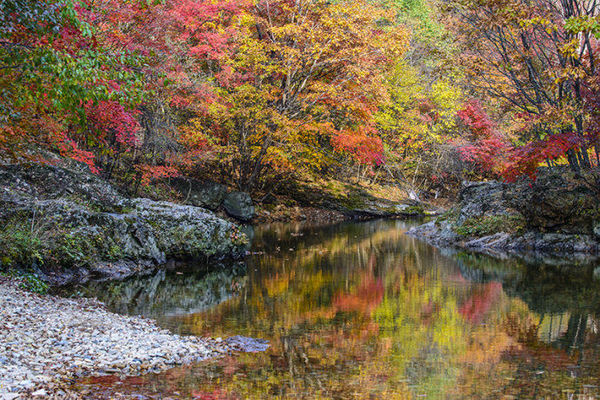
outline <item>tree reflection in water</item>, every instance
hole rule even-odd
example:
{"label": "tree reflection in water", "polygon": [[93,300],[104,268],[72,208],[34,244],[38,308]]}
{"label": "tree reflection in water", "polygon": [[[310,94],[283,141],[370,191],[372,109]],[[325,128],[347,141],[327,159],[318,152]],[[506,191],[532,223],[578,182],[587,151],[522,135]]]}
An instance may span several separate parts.
{"label": "tree reflection in water", "polygon": [[[156,306],[154,315],[167,327],[186,334],[221,336],[239,335],[269,339],[271,346],[266,353],[242,354],[193,366],[174,369],[163,374],[114,383],[114,379],[86,382],[101,394],[131,393],[149,397],[174,396],[211,399],[317,398],[346,399],[392,399],[425,398],[443,399],[566,398],[572,394],[598,396],[600,380],[598,321],[600,282],[594,276],[592,265],[552,266],[512,258],[501,260],[448,250],[441,251],[405,235],[407,224],[396,220],[317,227],[291,224],[260,227],[254,232],[253,255],[247,262],[247,277],[235,274],[225,279],[213,279],[209,286],[188,275],[167,275],[150,294],[143,294],[145,307],[136,307],[138,296],[124,295],[136,290],[109,291],[109,303],[117,310],[141,313],[174,293],[175,297],[198,299],[207,293],[225,293],[210,308],[204,307],[198,312],[167,312],[163,306]],[[171,285],[170,279],[180,279],[184,284]],[[212,287],[212,291],[190,289],[196,287]],[[134,280],[123,285],[141,286]]]}

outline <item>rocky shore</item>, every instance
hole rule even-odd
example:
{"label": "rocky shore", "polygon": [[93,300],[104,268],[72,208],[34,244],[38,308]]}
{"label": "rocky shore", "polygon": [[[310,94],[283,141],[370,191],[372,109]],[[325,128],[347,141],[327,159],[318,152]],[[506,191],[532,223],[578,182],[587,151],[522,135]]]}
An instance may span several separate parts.
{"label": "rocky shore", "polygon": [[408,234],[425,240],[434,245],[441,247],[457,247],[493,255],[515,254],[524,253],[544,255],[586,257],[600,255],[600,199],[594,188],[573,177],[566,171],[553,171],[541,170],[536,181],[524,178],[518,182],[509,184],[501,182],[477,182],[467,183],[461,191],[458,205],[432,222],[411,229]]}
{"label": "rocky shore", "polygon": [[119,193],[112,185],[83,169],[34,164],[0,166],[0,218],[5,224],[0,230],[0,268],[27,268],[36,271],[41,278],[54,285],[84,282],[91,279],[122,279],[135,274],[147,273],[170,260],[240,258],[245,252],[248,241],[235,224],[218,217],[205,208],[143,198],[128,198]]}
{"label": "rocky shore", "polygon": [[236,349],[236,343],[230,343],[226,340],[174,335],[160,328],[151,320],[138,317],[123,316],[108,312],[100,302],[87,299],[68,299],[51,296],[42,296],[21,290],[16,281],[0,277],[0,400],[56,397],[61,398],[61,393],[66,397],[65,380],[92,375],[117,374],[134,375],[165,370],[178,365],[192,363],[229,352]]}

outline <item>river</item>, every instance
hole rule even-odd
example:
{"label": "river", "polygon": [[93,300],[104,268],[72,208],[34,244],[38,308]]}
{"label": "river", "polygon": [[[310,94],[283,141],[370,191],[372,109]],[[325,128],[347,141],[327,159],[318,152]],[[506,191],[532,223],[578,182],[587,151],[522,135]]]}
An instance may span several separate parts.
{"label": "river", "polygon": [[301,224],[278,224],[254,228],[251,254],[244,264],[212,268],[194,264],[120,282],[96,283],[79,289],[82,294],[97,296],[116,312],[148,316],[157,320],[160,325],[178,333],[224,337],[239,335],[267,340],[271,346],[265,352],[241,353],[196,365],[176,368],[161,374],[132,378],[107,377],[91,379],[79,384],[103,397],[126,395],[142,399],[190,398],[197,399],[486,399],[600,399],[599,315],[600,309],[600,278],[594,274],[594,264],[509,258],[503,260],[451,250],[440,250],[405,234],[412,222],[382,220],[320,227]]}

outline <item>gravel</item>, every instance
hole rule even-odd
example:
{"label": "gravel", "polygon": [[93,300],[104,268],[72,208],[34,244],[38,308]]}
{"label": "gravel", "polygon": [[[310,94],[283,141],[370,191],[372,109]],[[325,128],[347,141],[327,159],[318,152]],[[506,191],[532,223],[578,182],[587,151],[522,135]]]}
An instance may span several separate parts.
{"label": "gravel", "polygon": [[16,283],[8,279],[0,278],[0,400],[48,397],[58,384],[84,376],[114,374],[135,375],[166,370],[178,365],[193,363],[231,351],[234,346],[229,346],[225,340],[176,335],[158,327],[154,321],[139,317],[123,316],[109,312],[99,301],[87,299],[69,299],[46,295],[42,296],[19,289]]}

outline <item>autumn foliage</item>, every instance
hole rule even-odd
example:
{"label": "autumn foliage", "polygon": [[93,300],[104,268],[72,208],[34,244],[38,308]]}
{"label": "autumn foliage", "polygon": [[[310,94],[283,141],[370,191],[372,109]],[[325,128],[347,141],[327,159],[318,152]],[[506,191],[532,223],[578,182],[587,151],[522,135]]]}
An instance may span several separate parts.
{"label": "autumn foliage", "polygon": [[463,160],[471,164],[483,175],[498,177],[506,170],[511,153],[513,149],[508,140],[502,136],[494,123],[483,109],[479,102],[472,100],[464,105],[458,112],[457,115],[466,129],[466,133],[460,137],[466,144],[462,145],[458,144],[459,150]]}
{"label": "autumn foliage", "polygon": [[317,175],[376,179],[426,192],[445,181],[459,182],[465,175],[513,180],[522,175],[534,176],[538,166],[568,163],[574,170],[589,169],[598,163],[600,83],[597,68],[597,9],[588,0],[550,1],[505,0],[501,1],[453,0],[440,5],[430,1],[306,0],[209,1],[175,0],[151,1],[19,0],[0,3],[0,148],[5,160],[39,159],[46,149],[88,164],[92,171],[119,179],[132,187],[181,174],[209,177],[245,190],[265,192],[289,178]]}

